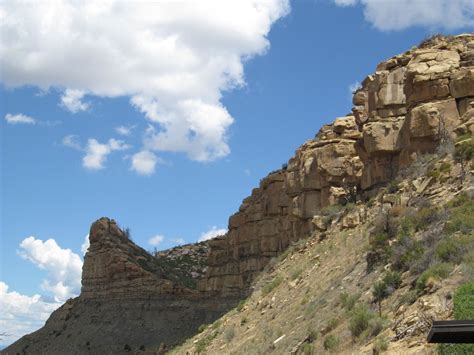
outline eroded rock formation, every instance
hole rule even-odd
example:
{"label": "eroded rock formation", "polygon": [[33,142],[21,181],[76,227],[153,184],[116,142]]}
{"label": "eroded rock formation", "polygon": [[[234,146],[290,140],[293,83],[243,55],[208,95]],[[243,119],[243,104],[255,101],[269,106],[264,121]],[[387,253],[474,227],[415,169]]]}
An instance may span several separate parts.
{"label": "eroded rock formation", "polygon": [[[273,172],[261,181],[260,186],[252,191],[251,196],[244,199],[238,212],[229,218],[229,234],[210,242],[209,270],[206,278],[199,282],[199,290],[232,295],[246,293],[252,280],[270,259],[286,249],[291,242],[324,230],[324,218],[318,215],[325,206],[350,201],[356,193],[366,193],[393,179],[399,170],[408,167],[417,155],[435,151],[442,141],[452,138],[455,133],[474,132],[474,34],[465,34],[453,37],[437,37],[421,46],[391,58],[379,64],[375,73],[368,76],[354,93],[352,113],[344,117],[336,118],[333,123],[323,126],[313,139],[304,143],[283,169]],[[353,224],[354,220],[345,223]]]}

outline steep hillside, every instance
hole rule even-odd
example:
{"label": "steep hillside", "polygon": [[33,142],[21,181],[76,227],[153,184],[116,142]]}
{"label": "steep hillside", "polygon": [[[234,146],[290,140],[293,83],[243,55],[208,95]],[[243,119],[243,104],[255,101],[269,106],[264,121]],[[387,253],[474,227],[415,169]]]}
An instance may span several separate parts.
{"label": "steep hillside", "polygon": [[410,169],[369,200],[323,209],[314,219],[320,229],[306,238],[292,244],[286,252],[271,260],[253,285],[251,295],[223,317],[211,324],[201,327],[202,332],[173,350],[171,354],[268,354],[317,354],[326,352],[368,354],[384,352],[395,354],[420,354],[437,348],[426,343],[426,337],[432,320],[453,319],[453,297],[460,284],[474,280],[474,208],[472,179],[461,184],[460,166],[453,161],[451,153],[425,156]]}
{"label": "steep hillside", "polygon": [[89,249],[84,262],[81,295],[55,311],[42,329],[21,339],[6,349],[5,353],[91,353],[162,352],[198,332],[203,331],[175,349],[174,353],[294,353],[327,350],[343,352],[371,352],[375,342],[378,351],[387,347],[395,352],[414,352],[428,347],[423,341],[430,319],[451,317],[454,289],[472,276],[472,164],[474,121],[474,34],[466,34],[453,37],[437,37],[379,64],[375,73],[368,76],[354,94],[352,113],[323,126],[313,139],[305,142],[283,168],[266,176],[229,220],[229,233],[202,244],[151,255],[133,243],[113,220],[103,218],[92,224]]}

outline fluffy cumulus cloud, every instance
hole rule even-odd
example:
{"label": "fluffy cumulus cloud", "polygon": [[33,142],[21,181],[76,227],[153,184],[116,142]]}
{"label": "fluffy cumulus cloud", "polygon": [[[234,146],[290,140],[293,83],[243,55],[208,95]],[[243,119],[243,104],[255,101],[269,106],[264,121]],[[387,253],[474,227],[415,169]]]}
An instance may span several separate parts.
{"label": "fluffy cumulus cloud", "polygon": [[7,113],[4,118],[9,124],[35,124],[36,120],[33,118],[29,116],[22,114],[13,114]]}
{"label": "fluffy cumulus cloud", "polygon": [[151,246],[155,246],[155,247],[162,243],[164,240],[165,239],[163,235],[156,235],[154,236],[148,240],[148,242]]}
{"label": "fluffy cumulus cloud", "polygon": [[289,0],[220,0],[135,2],[112,0],[98,2],[89,1],[60,0],[53,2],[23,2],[5,1],[0,4],[2,79],[8,87],[34,85],[46,90],[50,87],[66,89],[60,103],[74,113],[88,108],[82,100],[84,95],[107,97],[129,96],[132,104],[159,128],[156,133],[147,136],[144,150],[181,152],[198,161],[209,161],[229,154],[227,132],[234,119],[221,102],[223,92],[245,85],[243,65],[246,60],[265,53],[269,47],[267,36],[273,23],[289,12]]}
{"label": "fluffy cumulus cloud", "polygon": [[49,239],[44,241],[31,236],[22,241],[20,245],[21,250],[19,252],[20,256],[28,260],[40,268],[48,273],[47,278],[43,280],[41,285],[42,289],[53,294],[56,302],[62,302],[79,294],[81,285],[82,261],[80,257],[69,249],[64,249],[59,246],[54,239]]}
{"label": "fluffy cumulus cloud", "polygon": [[201,242],[207,240],[212,239],[218,236],[220,236],[226,234],[228,230],[223,228],[220,228],[220,229],[215,226],[213,226],[209,231],[205,232],[203,232],[198,240],[198,242]]}
{"label": "fluffy cumulus cloud", "polygon": [[92,138],[88,140],[86,148],[86,154],[83,158],[83,166],[88,169],[93,170],[99,170],[104,168],[104,164],[107,159],[108,155],[115,151],[125,150],[131,147],[122,141],[114,139],[109,139],[108,143],[101,143]]}
{"label": "fluffy cumulus cloud", "polygon": [[414,26],[421,26],[435,29],[439,28],[454,29],[464,27],[474,26],[474,0],[334,0],[337,6],[349,6],[360,4],[364,7],[364,15],[367,21],[371,22],[377,29],[384,30],[400,30]]}
{"label": "fluffy cumulus cloud", "polygon": [[89,108],[89,104],[81,101],[85,94],[84,91],[73,89],[66,89],[64,93],[61,97],[61,106],[72,113],[76,113],[81,111],[85,111]]}
{"label": "fluffy cumulus cloud", "polygon": [[58,302],[45,302],[40,295],[26,296],[14,291],[10,291],[7,284],[0,281],[0,330],[7,332],[2,338],[1,344],[9,344],[16,340],[22,336],[36,330],[42,326],[51,313],[62,304]]}
{"label": "fluffy cumulus cloud", "polygon": [[154,173],[155,169],[158,159],[156,155],[153,152],[146,150],[138,152],[131,157],[132,163],[131,169],[135,171],[140,175],[150,175]]}

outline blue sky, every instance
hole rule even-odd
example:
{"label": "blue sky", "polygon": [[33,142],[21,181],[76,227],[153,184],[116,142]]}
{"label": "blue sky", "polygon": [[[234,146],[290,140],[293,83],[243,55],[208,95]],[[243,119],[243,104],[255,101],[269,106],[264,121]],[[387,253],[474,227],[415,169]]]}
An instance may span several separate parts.
{"label": "blue sky", "polygon": [[[232,11],[221,6],[212,10],[221,16],[210,16],[206,6],[191,11],[184,5],[162,10],[176,22],[171,24],[145,8],[130,15],[129,10],[67,4],[55,9],[46,4],[25,8],[10,0],[0,5],[2,40],[2,65],[0,93],[1,173],[0,328],[12,330],[3,342],[8,343],[40,326],[49,313],[68,297],[78,294],[83,245],[91,223],[102,216],[114,218],[122,226],[131,228],[134,242],[149,250],[162,249],[216,235],[226,229],[229,216],[237,210],[241,202],[268,172],[281,167],[304,141],[313,137],[321,125],[351,111],[350,88],[374,71],[377,63],[410,48],[432,33],[472,32],[474,24],[474,3],[470,0],[433,0],[428,8],[424,0],[412,1],[337,0],[299,1],[267,0],[257,9],[235,2]],[[83,19],[112,15],[129,26],[130,38],[122,38],[116,23],[105,20],[99,25]],[[38,16],[51,21],[49,31],[47,22],[37,23]]]}

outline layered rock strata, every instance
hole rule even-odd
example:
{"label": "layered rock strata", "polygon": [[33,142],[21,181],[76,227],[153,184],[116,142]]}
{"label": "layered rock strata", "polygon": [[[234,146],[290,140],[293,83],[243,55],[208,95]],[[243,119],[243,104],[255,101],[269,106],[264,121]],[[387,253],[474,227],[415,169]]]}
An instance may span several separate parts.
{"label": "layered rock strata", "polygon": [[285,167],[268,175],[252,193],[250,197],[244,199],[237,213],[230,217],[227,235],[210,241],[209,269],[205,279],[199,281],[199,289],[204,292],[232,295],[244,295],[257,274],[271,258],[282,252],[292,242],[324,229],[320,215],[325,206],[351,201],[355,195],[370,191],[392,180],[400,169],[408,167],[417,155],[435,151],[442,142],[449,140],[455,135],[474,131],[474,34],[465,34],[453,37],[438,36],[418,47],[384,61],[377,66],[376,72],[363,80],[360,88],[354,92],[352,113],[346,116],[337,118],[330,124],[323,126],[314,138],[303,144]]}
{"label": "layered rock strata", "polygon": [[[115,221],[106,218],[102,218],[92,224],[89,235],[90,245],[84,261],[82,279],[82,288],[80,296],[69,300],[51,315],[43,328],[22,338],[7,348],[3,353],[10,354],[24,353],[39,354],[119,354],[153,349],[152,353],[173,345],[194,334],[200,325],[210,323],[236,304],[237,299],[208,297],[195,289],[194,278],[203,277],[203,260],[206,256],[207,244],[201,243],[191,246],[184,246],[153,256],[135,244],[118,226]],[[175,262],[185,256],[189,268],[180,268]]]}

